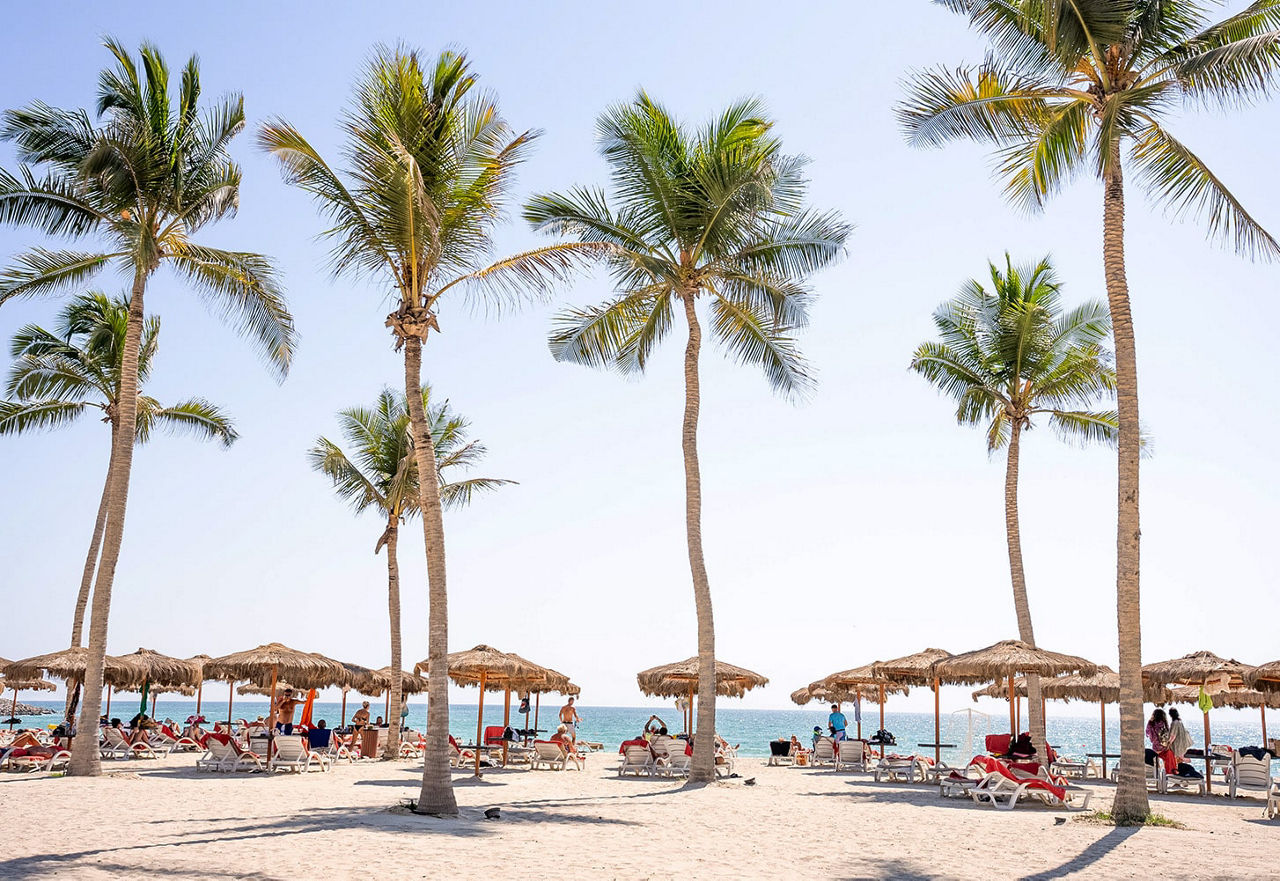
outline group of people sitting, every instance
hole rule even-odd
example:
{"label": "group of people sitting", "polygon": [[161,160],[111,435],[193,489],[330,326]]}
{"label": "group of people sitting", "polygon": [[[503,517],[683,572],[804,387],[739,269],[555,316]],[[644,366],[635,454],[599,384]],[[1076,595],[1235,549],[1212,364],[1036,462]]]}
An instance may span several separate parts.
{"label": "group of people sitting", "polygon": [[[645,746],[655,760],[662,758],[665,753],[660,754],[655,748],[655,742],[671,739],[683,743],[685,755],[692,756],[695,735],[671,735],[664,721],[652,714],[643,727],[639,736],[622,742],[619,748],[619,754],[624,754],[629,746]],[[737,746],[730,747],[727,741],[717,732],[714,737],[716,764],[724,764],[732,752],[737,750]]]}
{"label": "group of people sitting", "polygon": [[[1176,708],[1170,708],[1167,715],[1163,709],[1155,708],[1146,726],[1146,732],[1156,759],[1162,763],[1166,774],[1178,774],[1180,766],[1185,765],[1186,756],[1193,742]],[[1189,772],[1199,777],[1199,772],[1188,765]]]}

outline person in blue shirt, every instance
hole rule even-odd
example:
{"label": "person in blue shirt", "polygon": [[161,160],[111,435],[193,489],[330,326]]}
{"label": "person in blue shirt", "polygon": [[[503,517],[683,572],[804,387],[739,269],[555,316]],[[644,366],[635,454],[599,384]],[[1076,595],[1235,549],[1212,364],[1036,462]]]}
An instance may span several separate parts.
{"label": "person in blue shirt", "polygon": [[828,727],[834,740],[838,742],[846,739],[847,720],[844,714],[840,712],[838,705],[832,705],[828,721]]}

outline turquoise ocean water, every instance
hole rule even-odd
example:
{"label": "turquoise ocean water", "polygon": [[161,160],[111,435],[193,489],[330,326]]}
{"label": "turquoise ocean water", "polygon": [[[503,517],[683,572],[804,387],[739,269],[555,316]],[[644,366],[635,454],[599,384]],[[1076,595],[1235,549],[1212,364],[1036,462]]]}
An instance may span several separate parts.
{"label": "turquoise ocean water", "polygon": [[[814,725],[826,726],[826,710],[815,705],[813,709],[766,710],[717,708],[719,731],[732,744],[740,744],[741,756],[766,756],[770,739],[797,734],[806,743]],[[668,705],[644,707],[594,707],[578,706],[583,720],[578,737],[604,743],[606,750],[615,751],[621,741],[637,735],[652,712],[663,718],[675,733],[681,726],[681,716]],[[982,749],[984,734],[1002,733],[1008,728],[1007,715],[973,716],[971,744],[969,715],[944,713],[942,717],[942,741],[956,747],[942,750],[944,760],[961,763]],[[1047,727],[1049,742],[1068,756],[1100,751],[1100,728],[1098,718],[1055,716],[1050,703]],[[934,741],[932,714],[887,712],[884,725],[896,735],[898,753],[933,753],[916,744]],[[1260,723],[1256,720],[1221,720],[1213,723],[1213,742],[1240,746],[1261,744]],[[472,742],[476,735],[477,707],[473,705],[450,705],[451,731],[460,742]],[[162,720],[168,717],[182,722],[195,711],[195,700],[184,698],[170,700],[160,697],[155,714]],[[268,711],[265,700],[236,699],[233,710],[234,718],[253,718]],[[317,701],[313,717],[336,727],[340,718],[341,703]],[[138,697],[122,695],[112,701],[111,715],[127,720],[138,710]],[[420,730],[425,729],[425,701],[419,697],[409,702],[408,724]],[[206,700],[201,711],[210,721],[226,717],[226,701]],[[1120,737],[1114,706],[1108,710],[1108,750],[1115,753]],[[1197,745],[1201,739],[1201,714],[1190,707],[1183,715]],[[485,724],[502,725],[503,709],[500,697],[496,705],[485,703]],[[553,728],[559,704],[553,701],[542,707],[539,728]],[[58,716],[26,716],[22,724],[39,728],[58,722]],[[878,715],[873,708],[863,716],[863,735],[869,737],[878,726]],[[62,710],[62,702],[28,700],[23,702]],[[385,703],[373,699],[370,707],[374,717],[381,713]],[[512,728],[524,727],[523,718],[516,716],[513,702]],[[853,709],[846,705],[851,734],[855,729]],[[348,717],[360,705],[352,700],[347,705]]]}

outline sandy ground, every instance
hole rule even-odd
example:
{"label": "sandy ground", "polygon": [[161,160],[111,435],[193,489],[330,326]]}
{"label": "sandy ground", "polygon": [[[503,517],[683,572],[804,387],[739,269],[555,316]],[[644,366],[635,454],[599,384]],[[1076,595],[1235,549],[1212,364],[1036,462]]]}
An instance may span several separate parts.
{"label": "sandy ground", "polygon": [[[416,795],[421,766],[407,761],[341,765],[322,775],[196,774],[188,754],[154,761],[127,760],[105,763],[108,776],[92,779],[0,774],[0,878],[132,878],[155,872],[166,879],[427,878],[882,878],[1266,878],[1280,873],[1280,821],[1264,821],[1261,800],[1155,795],[1153,809],[1186,825],[1187,829],[1118,829],[1080,821],[1067,812],[1024,804],[1010,812],[939,797],[935,787],[874,783],[868,775],[766,766],[763,759],[739,760],[741,779],[688,789],[680,781],[614,776],[614,756],[594,754],[583,772],[487,771],[480,783],[454,772],[463,817],[450,822],[411,815],[394,806]],[[1092,808],[1109,808],[1112,788],[1097,783]],[[483,820],[481,810],[501,806],[500,820]]]}

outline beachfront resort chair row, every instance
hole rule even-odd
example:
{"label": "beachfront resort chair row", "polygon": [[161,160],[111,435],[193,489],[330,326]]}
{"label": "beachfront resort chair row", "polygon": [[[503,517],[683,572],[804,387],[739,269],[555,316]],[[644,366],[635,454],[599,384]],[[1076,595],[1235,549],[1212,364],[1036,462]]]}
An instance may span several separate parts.
{"label": "beachfront resort chair row", "polygon": [[[629,773],[639,776],[689,777],[692,758],[686,751],[686,741],[666,735],[655,737],[650,743],[627,743],[622,746],[618,771],[620,777]],[[735,771],[737,756],[736,748],[725,746],[716,749],[715,768],[718,776],[731,776]]]}
{"label": "beachfront resort chair row", "polygon": [[65,769],[69,763],[70,757],[67,741],[39,735],[44,733],[24,731],[6,738],[0,749],[0,769],[19,772],[50,771]]}
{"label": "beachfront resort chair row", "polygon": [[254,771],[280,771],[291,772],[328,771],[332,763],[330,756],[311,748],[306,738],[300,735],[281,735],[272,739],[270,747],[262,746],[257,749],[245,749],[234,740],[211,736],[206,740],[206,753],[195,762],[197,770],[221,772]]}

